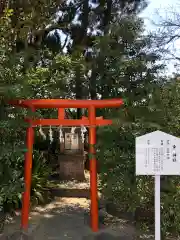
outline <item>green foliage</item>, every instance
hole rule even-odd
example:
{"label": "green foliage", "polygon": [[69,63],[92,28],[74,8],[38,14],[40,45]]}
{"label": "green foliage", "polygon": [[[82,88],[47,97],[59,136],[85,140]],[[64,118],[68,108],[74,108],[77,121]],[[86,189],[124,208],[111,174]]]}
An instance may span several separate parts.
{"label": "green foliage", "polygon": [[32,177],[31,196],[32,194],[32,204],[36,204],[43,203],[48,199],[45,199],[44,196],[45,190],[47,193],[47,189],[46,188],[48,184],[48,177],[50,176],[52,169],[48,166],[47,159],[42,155],[44,154],[37,151],[34,151],[33,158]]}
{"label": "green foliage", "polygon": [[10,128],[2,127],[0,128],[1,138],[0,143],[1,147],[0,160],[0,186],[1,190],[0,197],[1,195],[0,202],[0,206],[4,205],[5,211],[10,211],[13,209],[18,207],[21,198],[21,194],[23,190],[23,170],[24,154],[25,148],[23,142],[23,137],[24,133],[22,128],[21,128],[11,124]]}
{"label": "green foliage", "polygon": [[23,146],[23,141],[24,131],[19,126],[21,121],[15,121],[14,118],[18,113],[14,112],[14,116],[9,107],[5,103],[5,99],[9,98],[9,97],[18,95],[18,84],[19,78],[18,74],[19,72],[16,63],[20,62],[15,60],[13,64],[11,53],[12,49],[11,47],[9,33],[11,30],[11,17],[14,11],[6,9],[3,17],[0,18],[0,33],[1,37],[0,56],[0,72],[1,70],[0,79],[0,136],[1,134],[0,143],[1,148],[0,157],[0,206],[4,208],[5,211],[10,211],[15,208],[18,204],[21,197],[21,193],[23,190],[23,181],[22,170],[24,154],[22,146]]}
{"label": "green foliage", "polygon": [[[29,88],[27,78],[29,77],[30,79],[34,77],[34,72],[32,71],[30,77],[29,72],[24,73],[23,68],[23,54],[14,52],[14,44],[12,38],[12,19],[15,11],[6,9],[3,16],[0,17],[0,33],[1,37],[0,56],[0,72],[1,70],[0,79],[0,150],[0,208],[3,208],[5,212],[10,212],[21,206],[21,195],[24,189],[24,154],[26,150],[25,141],[25,127],[27,127],[23,119],[28,114],[28,111],[19,109],[15,109],[7,104],[7,100],[13,98],[22,98],[32,96],[32,90]],[[40,166],[36,166],[37,169],[33,176],[33,186],[32,195],[37,195],[45,186],[47,179],[45,161],[41,161]],[[38,69],[36,75],[42,75]],[[42,187],[39,185],[42,184]]]}
{"label": "green foliage", "polygon": [[73,64],[71,59],[69,56],[65,56],[55,55],[53,61],[51,61],[44,66],[40,66],[35,68],[33,67],[28,69],[25,76],[26,85],[30,95],[34,98],[54,98],[65,97],[68,93],[69,89],[67,83],[70,78],[70,75],[73,74],[72,64]]}
{"label": "green foliage", "polygon": [[100,161],[101,171],[100,178],[101,176],[102,192],[106,195],[104,196],[110,197],[113,202],[120,204],[123,210],[128,211],[134,212],[137,207],[141,206],[145,206],[149,201],[148,196],[154,189],[150,190],[152,186],[152,182],[146,182],[148,178],[135,178],[135,163],[134,159],[135,149],[135,137],[139,135],[140,131],[142,134],[145,131],[141,129],[145,126],[141,124],[136,123],[127,125],[121,123],[105,129],[101,129],[99,133],[103,140],[99,142],[98,150],[99,148],[102,151],[98,151],[98,160]]}

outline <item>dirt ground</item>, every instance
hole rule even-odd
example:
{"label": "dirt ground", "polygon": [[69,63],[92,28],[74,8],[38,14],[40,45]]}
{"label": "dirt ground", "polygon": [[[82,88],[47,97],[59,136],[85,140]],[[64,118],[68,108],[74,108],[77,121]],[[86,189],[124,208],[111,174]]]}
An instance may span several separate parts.
{"label": "dirt ground", "polygon": [[[57,197],[51,203],[46,205],[42,207],[37,207],[31,211],[30,218],[30,232],[34,240],[65,240],[69,239],[80,240],[107,240],[120,239],[124,240],[143,239],[151,239],[146,237],[136,238],[136,230],[133,226],[122,219],[115,219],[114,217],[107,214],[101,210],[99,215],[100,223],[100,229],[98,234],[93,234],[90,228],[90,220],[89,213],[90,199],[83,197],[77,197]],[[74,189],[78,190],[79,189],[87,191],[89,187],[89,179],[87,176],[87,181],[83,183],[69,182],[56,184],[56,187],[66,189],[70,193],[74,191]],[[20,214],[21,213],[17,212],[17,216],[6,224],[4,234],[8,235],[14,232],[19,229],[20,223]]]}

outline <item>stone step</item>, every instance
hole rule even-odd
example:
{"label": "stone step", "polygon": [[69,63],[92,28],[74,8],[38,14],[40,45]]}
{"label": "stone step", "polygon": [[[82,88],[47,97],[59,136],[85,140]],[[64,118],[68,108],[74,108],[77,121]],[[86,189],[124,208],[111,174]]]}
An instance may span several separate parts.
{"label": "stone step", "polygon": [[50,191],[52,195],[52,196],[59,197],[63,197],[78,198],[85,198],[90,199],[90,190],[88,189],[74,189],[58,188],[51,188]]}

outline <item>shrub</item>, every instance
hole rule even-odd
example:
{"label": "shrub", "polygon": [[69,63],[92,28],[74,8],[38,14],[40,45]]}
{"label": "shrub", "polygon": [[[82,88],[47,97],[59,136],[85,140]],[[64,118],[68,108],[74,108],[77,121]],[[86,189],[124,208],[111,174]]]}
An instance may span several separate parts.
{"label": "shrub", "polygon": [[50,166],[48,164],[48,159],[45,158],[42,152],[40,152],[35,150],[33,154],[33,158],[32,177],[32,185],[31,189],[32,203],[35,204],[42,203],[47,199],[44,199],[44,193],[47,189],[46,190],[48,183],[48,178],[50,175],[52,170]]}

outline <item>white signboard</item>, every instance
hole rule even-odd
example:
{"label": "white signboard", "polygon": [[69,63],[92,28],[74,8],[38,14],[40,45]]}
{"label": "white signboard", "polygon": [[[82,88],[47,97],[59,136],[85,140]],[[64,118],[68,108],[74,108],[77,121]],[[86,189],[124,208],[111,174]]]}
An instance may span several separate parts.
{"label": "white signboard", "polygon": [[150,133],[136,138],[136,175],[180,175],[180,139],[169,134],[165,133],[161,131],[156,131],[151,133]]}

